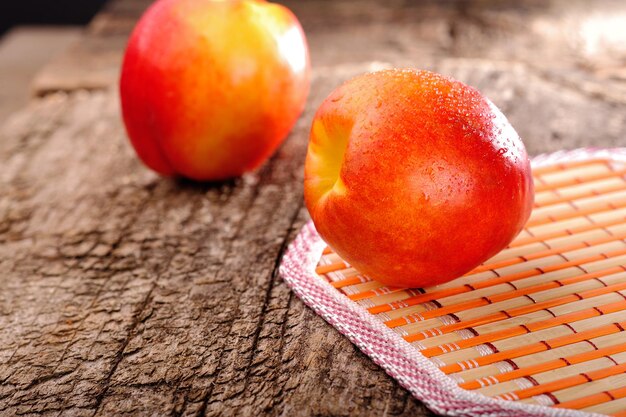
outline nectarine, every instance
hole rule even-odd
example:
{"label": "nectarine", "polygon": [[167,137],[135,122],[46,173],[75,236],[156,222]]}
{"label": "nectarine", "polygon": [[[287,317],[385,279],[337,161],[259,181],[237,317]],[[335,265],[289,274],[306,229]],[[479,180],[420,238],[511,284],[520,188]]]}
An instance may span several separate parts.
{"label": "nectarine", "polygon": [[502,113],[476,90],[453,79],[427,71],[404,69],[380,71],[356,77],[335,90],[320,106],[313,121],[305,168],[305,198],[307,207],[321,237],[343,258],[362,273],[391,286],[422,287],[434,285],[459,277],[503,249],[520,231],[530,214],[534,194],[529,160],[522,141]]}
{"label": "nectarine", "polygon": [[138,155],[148,167],[164,175],[180,175],[199,180],[216,180],[240,175],[257,167],[271,155],[285,138],[303,109],[309,86],[309,56],[305,37],[297,18],[286,7],[259,0],[159,0],[151,6],[139,21],[130,38],[125,55],[121,74],[120,91],[123,117],[128,135]]}

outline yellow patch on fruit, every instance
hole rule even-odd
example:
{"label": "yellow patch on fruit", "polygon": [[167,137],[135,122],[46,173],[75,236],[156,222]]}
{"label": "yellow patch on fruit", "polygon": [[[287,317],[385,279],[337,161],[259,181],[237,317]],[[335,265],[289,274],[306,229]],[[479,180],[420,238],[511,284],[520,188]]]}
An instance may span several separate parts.
{"label": "yellow patch on fruit", "polygon": [[329,132],[321,121],[318,120],[314,122],[312,129],[312,139],[309,144],[308,153],[305,170],[305,180],[314,191],[315,198],[319,201],[331,193],[338,195],[345,195],[347,190],[343,181],[340,176],[343,159],[348,144],[349,132],[336,129],[333,133]]}

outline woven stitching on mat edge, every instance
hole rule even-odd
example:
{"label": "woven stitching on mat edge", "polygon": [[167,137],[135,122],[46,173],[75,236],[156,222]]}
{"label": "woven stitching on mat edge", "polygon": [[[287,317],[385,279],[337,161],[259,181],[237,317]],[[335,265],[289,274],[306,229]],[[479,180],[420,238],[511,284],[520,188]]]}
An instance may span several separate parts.
{"label": "woven stitching on mat edge", "polygon": [[[340,294],[327,282],[316,275],[314,269],[325,245],[315,230],[312,222],[308,222],[291,245],[281,262],[280,274],[296,295],[334,327],[415,396],[435,412],[458,416],[482,417],[486,416],[501,417],[541,416],[550,417],[588,417],[601,415],[574,410],[559,409],[538,405],[530,405],[491,398],[462,389],[458,385],[398,334],[385,326],[361,307]],[[543,154],[531,159],[534,167],[564,162],[598,158],[606,158],[626,162],[626,148],[606,149],[583,148],[571,151],[561,151],[550,154]]]}

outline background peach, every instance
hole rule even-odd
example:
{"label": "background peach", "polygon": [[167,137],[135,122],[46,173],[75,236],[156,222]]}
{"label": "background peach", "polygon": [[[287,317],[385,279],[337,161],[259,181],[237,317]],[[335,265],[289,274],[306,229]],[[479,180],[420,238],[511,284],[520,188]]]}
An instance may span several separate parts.
{"label": "background peach", "polygon": [[120,87],[123,115],[128,134],[137,153],[147,166],[162,174],[169,175],[177,174],[199,180],[214,180],[237,176],[258,166],[270,156],[285,138],[303,109],[309,86],[309,59],[305,36],[295,16],[286,7],[261,1],[160,0],[149,9],[138,23],[129,41],[123,64]]}

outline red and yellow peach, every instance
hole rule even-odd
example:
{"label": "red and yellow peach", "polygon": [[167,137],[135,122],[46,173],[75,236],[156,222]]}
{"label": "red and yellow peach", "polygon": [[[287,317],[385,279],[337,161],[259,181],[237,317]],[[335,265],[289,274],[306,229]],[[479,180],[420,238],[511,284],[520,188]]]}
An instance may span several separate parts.
{"label": "red and yellow peach", "polygon": [[361,272],[388,285],[422,287],[438,284],[463,275],[505,247],[520,231],[530,214],[534,193],[529,160],[522,142],[503,114],[476,90],[450,78],[430,72],[406,69],[375,72],[354,78],[337,89],[322,103],[313,121],[305,169],[305,196],[306,204],[319,234],[342,257]]}
{"label": "red and yellow peach", "polygon": [[130,38],[123,62],[120,84],[122,112],[128,135],[138,155],[147,166],[164,175],[179,175],[198,180],[217,180],[240,175],[259,166],[274,152],[288,134],[303,109],[309,87],[309,59],[305,36],[296,17],[285,7],[260,0],[160,0],[151,6],[138,23]]}

